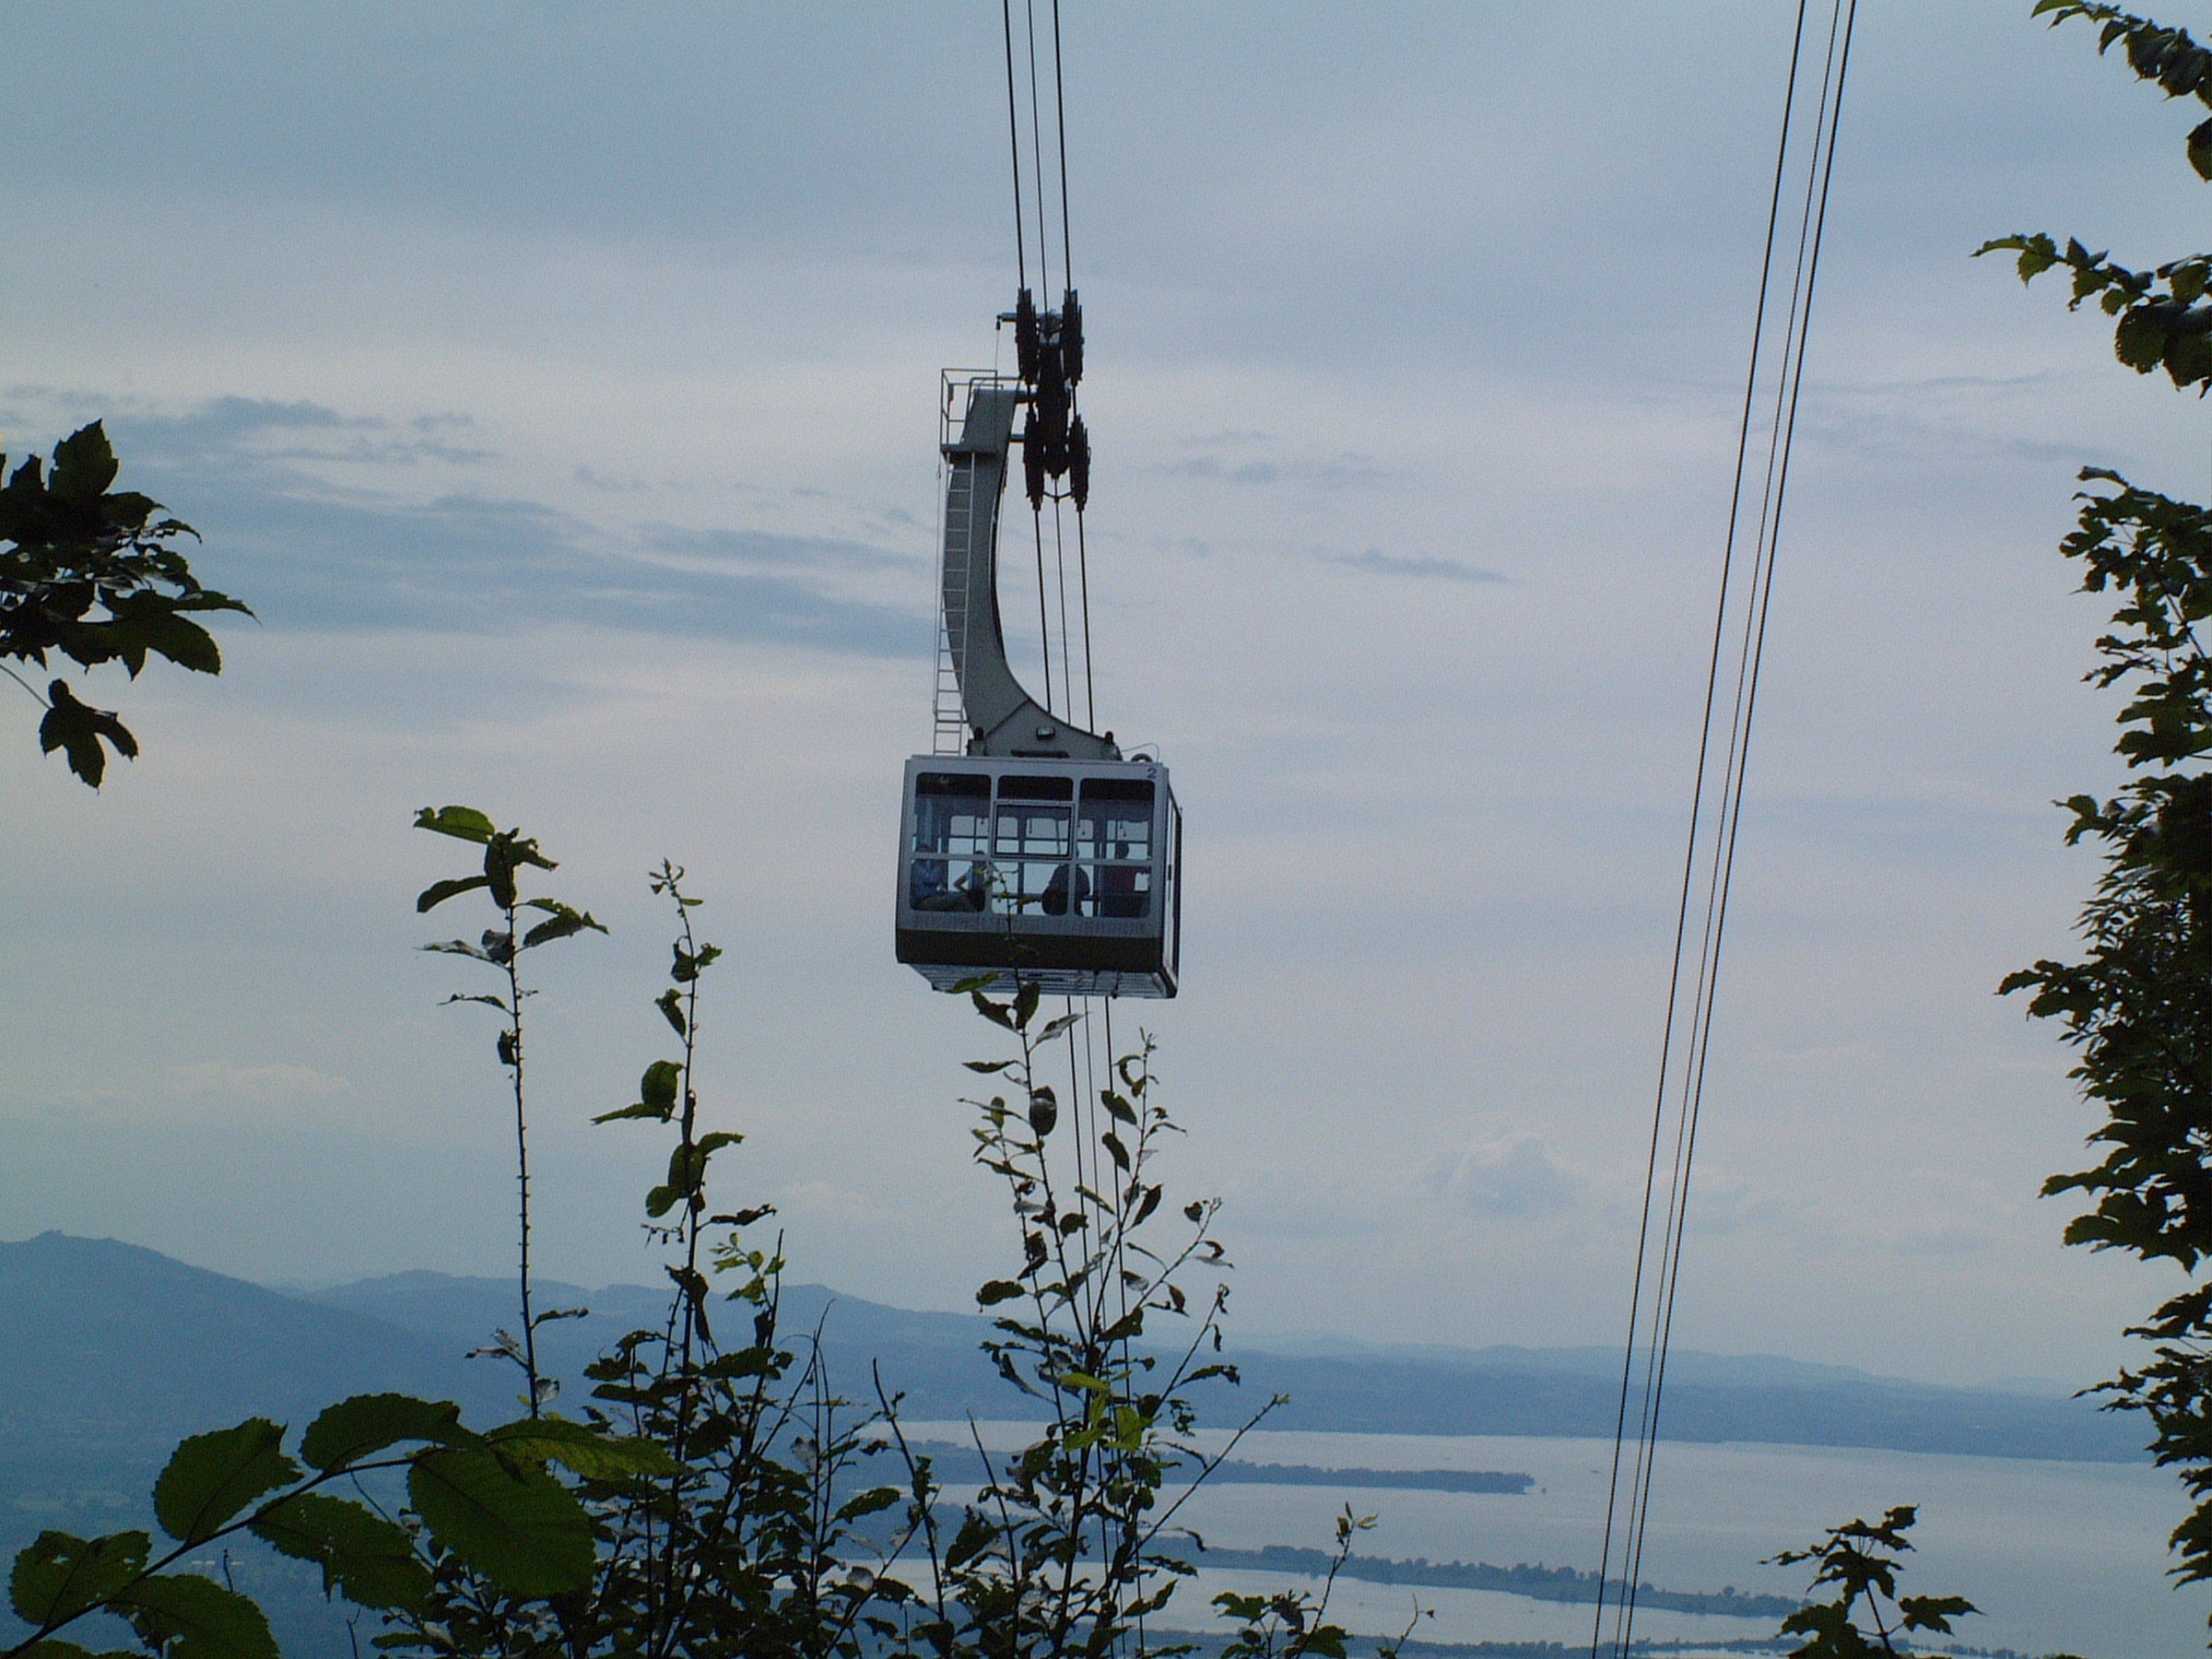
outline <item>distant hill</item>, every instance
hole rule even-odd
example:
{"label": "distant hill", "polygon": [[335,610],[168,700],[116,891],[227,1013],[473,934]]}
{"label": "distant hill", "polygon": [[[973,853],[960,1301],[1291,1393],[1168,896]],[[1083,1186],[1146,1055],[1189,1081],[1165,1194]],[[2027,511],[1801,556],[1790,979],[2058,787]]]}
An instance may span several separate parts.
{"label": "distant hill", "polygon": [[[1665,1438],[1694,1442],[1741,1441],[2103,1462],[2143,1459],[2135,1426],[2080,1401],[2001,1390],[1938,1387],[1771,1356],[1726,1356],[1684,1351],[1672,1355],[1662,1426]],[[1268,1422],[1270,1428],[1411,1434],[1610,1437],[1618,1400],[1619,1354],[1605,1348],[1366,1347],[1345,1342],[1320,1353],[1231,1352],[1244,1377],[1240,1397],[1257,1403],[1277,1393],[1291,1398]],[[873,1361],[915,1419],[1021,1418],[1024,1405],[977,1350],[991,1324],[980,1315],[910,1312],[801,1284],[784,1288],[782,1324],[790,1335],[820,1328],[833,1381],[849,1394],[866,1395]],[[317,1300],[467,1346],[512,1315],[510,1283],[412,1272],[318,1293]],[[632,1285],[590,1292],[564,1285],[547,1293],[552,1300],[593,1309],[590,1318],[548,1327],[545,1347],[556,1369],[573,1374],[590,1354],[624,1331],[660,1317],[665,1293]],[[1207,1413],[1218,1423],[1232,1415],[1226,1404]]]}
{"label": "distant hill", "polygon": [[291,1419],[346,1393],[372,1389],[415,1390],[488,1406],[492,1380],[465,1376],[444,1343],[420,1332],[190,1266],[140,1246],[48,1232],[20,1242],[0,1242],[0,1462],[77,1445],[152,1450],[166,1439],[257,1411]]}
{"label": "distant hill", "polygon": [[[0,1246],[0,1559],[45,1525],[85,1533],[145,1523],[149,1484],[176,1440],[258,1412],[300,1426],[320,1406],[356,1392],[393,1389],[460,1401],[473,1421],[499,1420],[519,1408],[512,1367],[465,1356],[514,1319],[511,1282],[418,1272],[371,1279],[311,1295],[288,1295],[182,1264],[147,1249],[52,1233]],[[2135,1427],[2073,1400],[2000,1391],[1938,1388],[1778,1358],[1679,1354],[1674,1357],[1663,1430],[1671,1438],[2119,1462],[2141,1459]],[[1206,1419],[1219,1426],[1276,1392],[1292,1396],[1269,1424],[1281,1429],[1418,1434],[1609,1435],[1618,1394],[1618,1358],[1604,1349],[1379,1349],[1332,1342],[1320,1351],[1233,1353],[1245,1382],[1206,1403]],[[1024,1418],[1031,1413],[975,1350],[990,1322],[977,1315],[908,1312],[810,1286],[787,1287],[782,1310],[787,1340],[819,1328],[835,1388],[866,1396],[873,1366],[904,1396],[908,1420]],[[590,1317],[545,1327],[548,1368],[571,1381],[600,1346],[665,1315],[665,1291],[622,1285],[592,1291],[548,1282],[540,1304],[590,1307]],[[237,1568],[269,1604],[287,1652],[338,1659],[351,1650],[312,1571],[242,1551]],[[1277,1467],[1241,1477],[1304,1482],[1330,1473]],[[1393,1477],[1406,1485],[1450,1486],[1439,1471]],[[1526,1477],[1499,1472],[1485,1488],[1511,1494]]]}
{"label": "distant hill", "polygon": [[21,1242],[0,1242],[0,1549],[6,1557],[47,1525],[82,1533],[144,1524],[151,1482],[179,1439],[258,1413],[300,1426],[322,1406],[359,1391],[398,1390],[460,1401],[478,1419],[501,1408],[505,1381],[459,1362],[449,1345],[410,1329],[270,1291],[127,1244],[49,1232]]}
{"label": "distant hill", "polygon": [[[511,1367],[465,1356],[514,1317],[508,1281],[408,1272],[306,1296],[288,1295],[189,1266],[138,1246],[49,1233],[0,1247],[0,1532],[13,1533],[32,1512],[18,1502],[137,1503],[165,1451],[183,1435],[259,1412],[299,1425],[320,1406],[360,1390],[396,1389],[460,1401],[476,1421],[512,1414],[518,1397]],[[2075,1401],[1994,1391],[1940,1388],[1780,1359],[1676,1355],[1662,1430],[1673,1438],[2100,1461],[2141,1459],[2134,1426]],[[1215,1394],[1206,1414],[1217,1425],[1233,1420],[1240,1404],[1288,1394],[1271,1428],[1418,1434],[1610,1435],[1618,1391],[1617,1359],[1601,1349],[1424,1349],[1236,1354],[1244,1385]],[[834,1386],[855,1397],[870,1394],[872,1367],[903,1394],[910,1419],[1021,1418],[1026,1405],[976,1351],[989,1323],[978,1315],[903,1311],[813,1286],[789,1286],[782,1311],[787,1337],[820,1328]],[[595,1291],[547,1283],[540,1304],[591,1307],[591,1317],[545,1327],[547,1368],[573,1382],[590,1356],[618,1335],[662,1317],[664,1291],[622,1285]]]}

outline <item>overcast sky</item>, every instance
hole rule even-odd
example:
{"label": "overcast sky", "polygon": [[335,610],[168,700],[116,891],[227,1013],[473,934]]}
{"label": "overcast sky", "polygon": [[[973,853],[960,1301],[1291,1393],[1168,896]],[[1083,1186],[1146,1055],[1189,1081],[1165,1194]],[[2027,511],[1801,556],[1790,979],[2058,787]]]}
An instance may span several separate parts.
{"label": "overcast sky", "polygon": [[[253,604],[218,681],[93,682],[147,746],[97,798],[37,754],[28,698],[0,729],[0,1235],[107,1233],[271,1283],[509,1265],[511,1171],[488,1029],[437,998],[467,983],[411,899],[466,850],[407,829],[415,807],[465,800],[534,832],[563,865],[551,887],[614,929],[541,958],[538,1240],[547,1272],[590,1284],[653,1276],[637,1221],[651,1135],[588,1125],[657,1053],[665,930],[642,876],[664,853],[686,864],[730,961],[709,981],[708,1113],[750,1136],[724,1180],[782,1206],[796,1277],[913,1306],[959,1308],[1008,1247],[991,1182],[969,1164],[960,1058],[996,1053],[991,1031],[890,959],[890,872],[902,758],[928,746],[936,371],[989,359],[1015,282],[994,6],[536,1],[453,6],[17,0],[0,14],[0,446],[18,456],[104,415],[135,484],[200,528],[202,574]],[[1792,8],[1778,4],[1222,6],[1065,4],[1073,248],[1091,337],[1084,394],[1098,456],[1089,525],[1100,724],[1162,747],[1189,817],[1184,995],[1116,1013],[1156,1032],[1180,1145],[1173,1190],[1226,1195],[1241,1332],[1544,1346],[1614,1341],[1620,1326],[1732,442]],[[2146,264],[2192,248],[2206,201],[2180,154],[2190,119],[2015,3],[1924,6],[1863,5],[1747,812],[1677,1339],[1943,1380],[2100,1377],[2167,1279],[2057,1245],[2065,1206],[2033,1196],[2091,1127],[2053,1036],[1993,991],[2007,970],[2063,950],[2094,860],[2062,849],[2054,797],[2111,781],[2109,705],[2078,684],[2098,617],[2053,551],[2085,461],[2191,492],[2212,473],[2200,407],[2112,365],[2106,331],[1970,252],[1985,236],[2049,227]]]}

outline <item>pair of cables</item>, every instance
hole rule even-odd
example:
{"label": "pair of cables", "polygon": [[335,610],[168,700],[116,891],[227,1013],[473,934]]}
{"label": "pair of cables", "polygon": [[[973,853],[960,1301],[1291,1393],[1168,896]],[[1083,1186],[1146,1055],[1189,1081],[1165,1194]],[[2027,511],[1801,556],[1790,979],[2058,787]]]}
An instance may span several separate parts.
{"label": "pair of cables", "polygon": [[[1048,712],[1074,717],[1073,646],[1065,502],[1075,500],[1076,595],[1083,655],[1085,725],[1096,727],[1084,508],[1088,491],[1089,453],[1087,429],[1073,410],[1074,384],[1081,379],[1081,317],[1073,280],[1060,0],[1049,0],[1049,78],[1041,63],[1038,0],[1022,0],[1018,69],[1014,0],[1001,0],[1020,304],[1017,326],[1023,378],[1039,384],[1039,402],[1054,405],[1046,422],[1032,420],[1023,441],[1031,497],[1044,701]],[[1041,293],[1052,293],[1052,199],[1047,191],[1045,166],[1048,135],[1057,173],[1058,240],[1064,297],[1061,310],[1041,319],[1052,330],[1051,362],[1044,374],[1037,373],[1039,316],[1030,299],[1030,255],[1033,239]],[[1053,502],[1053,582],[1047,582],[1042,505],[1048,492]],[[1053,594],[1057,593],[1059,689],[1054,691]],[[1023,107],[1028,111],[1027,186],[1033,215],[1025,211]],[[1073,472],[1068,489],[1047,491],[1044,478]]]}
{"label": "pair of cables", "polygon": [[1591,1653],[1626,1659],[1630,1651],[1652,1500],[1653,1467],[1742,803],[1805,359],[1855,18],[1856,0],[1831,0],[1825,26],[1806,0],[1799,2],[1779,142],[1714,623],[1690,821],[1684,860],[1608,1489]]}

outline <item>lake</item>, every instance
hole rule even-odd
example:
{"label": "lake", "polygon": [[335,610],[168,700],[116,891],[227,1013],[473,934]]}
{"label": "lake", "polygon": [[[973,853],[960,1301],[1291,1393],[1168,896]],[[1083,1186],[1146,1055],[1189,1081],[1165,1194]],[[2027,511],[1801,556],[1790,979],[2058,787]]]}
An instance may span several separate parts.
{"label": "lake", "polygon": [[[1907,1502],[1921,1508],[1900,1588],[1910,1593],[1966,1595],[1985,1612],[1959,1621],[1957,1643],[2040,1654],[2064,1651],[2094,1659],[2159,1659],[2205,1649],[2212,1586],[2172,1587],[2164,1540],[2188,1507],[2174,1477],[2146,1465],[2065,1463],[1820,1448],[1664,1442],[1659,1451],[1642,1579],[1663,1589],[1803,1594],[1806,1571],[1760,1565],[1762,1558],[1811,1542],[1823,1528]],[[1335,1514],[1346,1500],[1378,1523],[1358,1544],[1361,1555],[1596,1567],[1611,1442],[1590,1440],[1253,1432],[1237,1450],[1244,1461],[1379,1469],[1486,1469],[1527,1472],[1538,1484],[1527,1495],[1227,1485],[1195,1493],[1182,1515],[1212,1544],[1244,1549],[1273,1544],[1327,1548]],[[1430,1611],[1417,1634],[1425,1640],[1589,1641],[1592,1609],[1495,1593],[1339,1582],[1334,1613],[1359,1634],[1394,1634],[1406,1626],[1415,1597]],[[1771,1635],[1776,1621],[1639,1611],[1639,1636],[1712,1642]],[[1291,1581],[1243,1571],[1203,1574],[1178,1594],[1175,1622],[1192,1627],[1216,1590]],[[1022,1425],[983,1424],[984,1442],[995,1448],[1021,1443]],[[918,1438],[966,1439],[966,1425],[908,1425]]]}

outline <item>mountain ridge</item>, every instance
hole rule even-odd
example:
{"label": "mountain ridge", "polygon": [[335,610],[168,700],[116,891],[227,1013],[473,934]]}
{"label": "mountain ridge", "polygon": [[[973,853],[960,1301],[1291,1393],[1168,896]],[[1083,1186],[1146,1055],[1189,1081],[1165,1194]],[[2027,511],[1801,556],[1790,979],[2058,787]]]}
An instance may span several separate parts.
{"label": "mountain ridge", "polygon": [[[512,1282],[417,1271],[370,1278],[309,1294],[282,1292],[189,1265],[139,1246],[52,1232],[0,1246],[0,1476],[49,1478],[88,1453],[119,1471],[148,1465],[182,1436],[257,1413],[293,1422],[348,1393],[392,1389],[457,1400],[474,1418],[512,1416],[520,1405],[515,1377],[502,1360],[466,1358],[514,1318]],[[1667,1438],[2108,1462],[2141,1460],[2128,1426],[2082,1402],[1920,1383],[1771,1357],[1682,1354],[1672,1359],[1664,1430]],[[1232,1345],[1243,1386],[1200,1402],[1209,1416],[1227,1422],[1278,1393],[1291,1397],[1267,1419],[1269,1429],[1398,1434],[1610,1437],[1618,1401],[1618,1359],[1597,1348],[1420,1349],[1394,1356],[1288,1354]],[[1022,1418],[1024,1406],[975,1347],[992,1323],[982,1315],[903,1310],[813,1285],[786,1285],[781,1312],[788,1341],[819,1331],[831,1378],[868,1379],[878,1367],[912,1421]],[[591,1316],[546,1325],[539,1335],[547,1367],[579,1397],[582,1368],[606,1343],[660,1318],[667,1292],[628,1284],[595,1290],[544,1280],[537,1304],[589,1306]]]}

